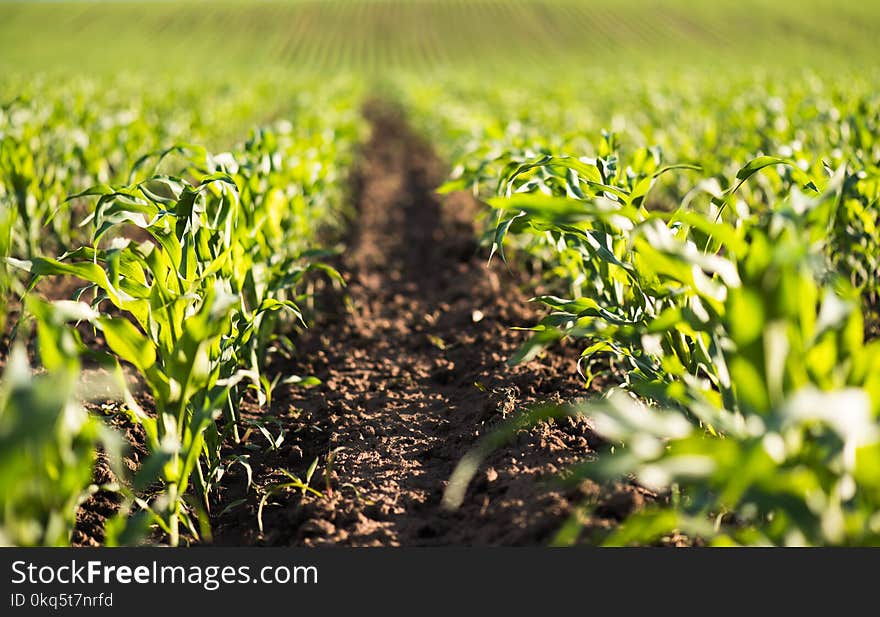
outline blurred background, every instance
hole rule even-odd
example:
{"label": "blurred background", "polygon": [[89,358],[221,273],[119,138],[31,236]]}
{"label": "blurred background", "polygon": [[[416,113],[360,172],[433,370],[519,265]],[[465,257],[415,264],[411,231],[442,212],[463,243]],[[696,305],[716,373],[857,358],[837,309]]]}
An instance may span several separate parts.
{"label": "blurred background", "polygon": [[669,64],[711,64],[724,60],[743,68],[758,65],[798,67],[840,61],[875,62],[875,34],[880,23],[880,3],[821,0],[724,0],[697,2],[682,0],[223,0],[135,1],[0,1],[0,68],[4,73],[35,70],[98,71],[150,70],[156,72],[258,70],[277,67],[292,71],[336,72],[348,69],[374,73],[403,68],[422,71],[448,65],[499,65],[538,70],[559,62],[581,67],[612,67],[641,61],[658,67]]}

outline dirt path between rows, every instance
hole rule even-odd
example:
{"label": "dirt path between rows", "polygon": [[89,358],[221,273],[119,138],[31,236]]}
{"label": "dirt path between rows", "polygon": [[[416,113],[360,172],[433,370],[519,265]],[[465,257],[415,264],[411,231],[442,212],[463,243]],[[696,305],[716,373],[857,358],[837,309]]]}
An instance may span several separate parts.
{"label": "dirt path between rows", "polygon": [[[300,344],[298,363],[287,371],[318,376],[322,385],[309,389],[279,386],[273,406],[273,435],[285,430],[285,440],[277,450],[265,451],[267,441],[255,432],[250,439],[262,447],[248,451],[258,491],[245,492],[243,470],[228,478],[217,508],[244,498],[245,503],[215,518],[215,543],[228,544],[317,545],[520,545],[546,542],[591,486],[556,490],[546,482],[565,466],[588,455],[597,442],[585,421],[567,420],[523,431],[511,444],[490,457],[471,486],[462,509],[449,513],[439,508],[443,490],[456,463],[492,426],[533,401],[585,394],[575,374],[576,348],[560,349],[527,365],[509,369],[505,362],[527,335],[510,328],[534,323],[536,316],[512,274],[499,261],[487,267],[485,254],[477,248],[473,224],[477,204],[462,194],[441,201],[433,190],[444,178],[444,168],[427,144],[413,134],[398,111],[375,103],[365,111],[374,128],[354,178],[358,218],[339,268],[348,283],[346,304],[307,333]],[[310,484],[325,494],[323,498],[290,490],[273,496],[263,510],[263,533],[257,526],[258,496],[272,484],[285,481],[282,468],[302,478],[315,457],[320,462]],[[610,519],[636,504],[637,492],[618,493]]]}

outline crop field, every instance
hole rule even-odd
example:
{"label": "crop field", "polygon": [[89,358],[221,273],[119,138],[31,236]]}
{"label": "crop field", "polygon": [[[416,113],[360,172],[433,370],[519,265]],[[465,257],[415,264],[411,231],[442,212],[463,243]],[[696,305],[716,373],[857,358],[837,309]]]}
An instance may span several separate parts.
{"label": "crop field", "polygon": [[839,58],[868,61],[874,50],[872,35],[880,13],[877,3],[838,3],[828,0],[810,0],[808,4],[754,0],[692,3],[685,0],[595,0],[331,0],[185,1],[69,1],[3,2],[4,18],[0,26],[4,51],[0,67],[29,70],[98,68],[107,70],[140,69],[175,73],[184,68],[224,70],[247,69],[249,73],[272,65],[289,71],[381,73],[401,69],[428,71],[447,66],[507,67],[517,72],[561,62],[578,66],[664,59],[673,62],[718,59],[773,63],[802,56],[813,62]]}
{"label": "crop field", "polygon": [[509,545],[768,546],[880,545],[880,68],[877,51],[880,3],[826,1],[450,0],[29,1],[0,3],[0,546],[170,545],[373,546]]}

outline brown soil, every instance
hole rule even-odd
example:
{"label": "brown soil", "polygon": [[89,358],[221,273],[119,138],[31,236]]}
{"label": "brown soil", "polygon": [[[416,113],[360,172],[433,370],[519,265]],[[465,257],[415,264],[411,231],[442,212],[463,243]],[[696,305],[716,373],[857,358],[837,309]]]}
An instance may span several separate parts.
{"label": "brown soil", "polygon": [[[117,492],[100,488],[79,507],[75,527],[71,539],[71,546],[101,546],[105,540],[105,522],[119,510],[123,497]],[[112,427],[130,444],[124,455],[122,463],[132,475],[138,470],[142,462],[148,455],[146,445],[146,436],[141,426],[132,422],[114,403],[89,403],[85,406],[93,414],[104,416],[108,424]],[[98,452],[93,478],[94,483],[98,487],[119,482],[104,452]]]}
{"label": "brown soil", "polygon": [[[298,357],[283,373],[318,376],[322,385],[309,389],[279,385],[274,394],[272,433],[286,432],[279,448],[268,450],[268,441],[255,430],[234,453],[249,454],[256,490],[247,491],[243,468],[228,475],[215,509],[215,542],[223,544],[316,545],[513,545],[545,543],[585,494],[599,493],[593,484],[564,490],[547,483],[565,466],[589,455],[600,444],[584,419],[547,423],[519,433],[512,443],[496,452],[481,467],[460,510],[446,513],[440,506],[443,490],[457,461],[506,417],[536,401],[586,395],[575,373],[577,349],[562,347],[525,365],[509,368],[505,362],[528,335],[511,328],[533,324],[539,318],[511,273],[497,260],[487,267],[485,252],[476,247],[473,224],[477,203],[462,194],[441,201],[432,189],[444,179],[444,169],[428,145],[409,130],[398,110],[372,104],[365,110],[374,130],[363,150],[354,185],[359,217],[339,267],[348,283],[345,306],[325,307],[326,317],[301,339]],[[263,533],[257,526],[258,501],[270,486],[288,480],[282,469],[303,478],[314,459],[319,463],[310,484],[325,496],[319,497],[290,489],[273,494],[263,510]],[[637,505],[641,496],[630,486],[614,493],[604,509],[609,524]],[[243,504],[218,514],[226,505],[244,499]]]}

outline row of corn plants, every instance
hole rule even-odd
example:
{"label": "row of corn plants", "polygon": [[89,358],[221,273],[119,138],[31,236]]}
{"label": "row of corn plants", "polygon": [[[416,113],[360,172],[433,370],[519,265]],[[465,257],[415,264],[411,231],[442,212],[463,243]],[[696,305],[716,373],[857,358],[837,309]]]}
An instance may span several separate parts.
{"label": "row of corn plants", "polygon": [[[618,384],[602,399],[538,408],[502,427],[459,464],[444,498],[448,506],[458,505],[481,458],[500,439],[528,423],[571,414],[588,416],[613,447],[565,473],[565,481],[632,479],[658,492],[660,499],[597,540],[610,544],[647,544],[682,531],[698,542],[757,544],[880,544],[880,342],[871,340],[864,318],[876,310],[880,171],[876,130],[880,109],[873,94],[844,93],[816,78],[806,89],[814,98],[807,108],[795,94],[759,102],[750,95],[716,91],[736,113],[724,135],[724,115],[711,108],[684,109],[675,122],[637,124],[636,135],[623,117],[617,123],[621,130],[591,142],[582,133],[565,139],[532,96],[517,92],[501,109],[519,119],[501,133],[472,119],[471,136],[460,129],[447,142],[460,161],[444,191],[470,188],[487,203],[487,243],[493,253],[544,273],[544,285],[556,293],[535,298],[548,312],[510,362],[526,362],[546,352],[561,337],[582,341],[584,351],[576,368],[588,383],[600,372]],[[578,542],[590,511],[587,503],[558,534],[560,544]],[[638,113],[664,115],[665,91]],[[621,145],[657,137],[666,147]],[[464,111],[472,100],[460,93],[450,104]],[[668,151],[687,163],[665,164]],[[670,149],[670,134],[679,135],[678,146]],[[568,98],[558,106],[579,109]]]}
{"label": "row of corn plants", "polygon": [[[229,463],[221,455],[224,442],[238,439],[240,401],[251,390],[260,405],[268,402],[274,382],[264,371],[268,353],[291,343],[287,336],[304,319],[302,307],[310,301],[310,272],[340,280],[337,272],[320,261],[329,253],[321,248],[344,217],[345,173],[362,128],[355,104],[357,90],[344,83],[345,92],[323,85],[329,100],[313,107],[299,106],[293,119],[254,130],[242,146],[217,156],[200,147],[183,143],[133,160],[124,183],[101,183],[67,197],[67,203],[87,201],[93,205],[79,225],[90,230],[90,243],[71,247],[57,257],[46,257],[33,247],[28,258],[8,257],[7,263],[26,273],[31,289],[45,276],[74,277],[84,283],[73,300],[48,305],[46,311],[28,311],[37,319],[41,363],[50,373],[54,347],[41,341],[55,331],[42,324],[66,322],[72,356],[101,353],[98,349],[87,349],[80,332],[84,324],[101,335],[106,347],[128,416],[144,429],[150,454],[131,489],[158,482],[162,489],[148,500],[132,494],[135,504],[166,537],[170,545],[207,536],[210,493]],[[126,385],[125,373],[133,369],[150,394],[149,408]]]}
{"label": "row of corn plants", "polygon": [[324,104],[330,93],[345,87],[341,82],[309,91],[299,80],[282,80],[270,72],[252,75],[247,88],[234,88],[230,77],[205,77],[195,80],[182,76],[167,77],[159,88],[144,76],[124,74],[112,79],[97,77],[39,75],[27,78],[6,76],[0,80],[0,206],[10,214],[13,234],[11,254],[20,258],[56,255],[89,241],[93,230],[88,223],[82,224],[91,206],[87,199],[71,200],[67,197],[95,184],[126,184],[131,168],[142,155],[182,141],[202,144],[213,150],[231,148],[255,122],[262,124],[279,117],[312,117],[311,107]]}
{"label": "row of corn plants", "polygon": [[[689,70],[660,70],[650,78],[639,68],[591,77],[588,84],[548,81],[546,76],[497,76],[498,84],[513,83],[487,93],[478,78],[437,75],[430,82],[403,77],[392,83],[392,91],[406,102],[421,130],[429,134],[454,167],[447,189],[471,190],[483,199],[502,194],[499,182],[517,165],[562,153],[605,165],[601,173],[625,183],[670,161],[698,163],[701,174],[663,174],[652,189],[648,207],[670,210],[677,209],[700,191],[723,192],[744,164],[760,156],[777,157],[791,163],[776,174],[772,168],[740,187],[732,205],[776,202],[789,179],[802,173],[812,178],[822,178],[827,170],[847,165],[863,185],[875,177],[880,159],[880,143],[876,138],[880,117],[880,101],[873,86],[875,74],[782,73],[746,71],[738,78],[723,70],[715,76]],[[872,231],[876,217],[868,208],[857,223],[859,238],[840,237],[847,245],[834,253],[845,276],[863,292],[864,308],[875,322],[880,289],[874,272],[880,267],[880,242]],[[555,259],[547,259],[546,244],[527,235],[510,239],[510,245],[527,244],[521,252],[553,285],[562,279],[574,285],[569,293],[577,293],[578,277]],[[608,127],[597,140],[597,127]]]}

